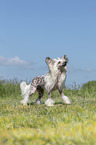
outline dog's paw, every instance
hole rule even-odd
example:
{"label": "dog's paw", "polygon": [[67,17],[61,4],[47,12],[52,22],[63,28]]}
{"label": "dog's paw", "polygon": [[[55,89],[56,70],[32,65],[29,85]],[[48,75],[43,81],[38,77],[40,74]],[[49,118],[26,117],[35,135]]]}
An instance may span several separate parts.
{"label": "dog's paw", "polygon": [[36,104],[39,104],[37,105],[42,104],[42,101],[38,99],[36,100]]}
{"label": "dog's paw", "polygon": [[71,104],[70,99],[66,96],[62,96],[63,103],[66,104],[70,105]]}
{"label": "dog's paw", "polygon": [[25,106],[28,104],[24,101],[26,100],[21,100],[23,101],[19,101]]}
{"label": "dog's paw", "polygon": [[48,99],[45,101],[45,105],[50,106],[54,106],[54,102],[55,104],[54,100],[50,99]]}

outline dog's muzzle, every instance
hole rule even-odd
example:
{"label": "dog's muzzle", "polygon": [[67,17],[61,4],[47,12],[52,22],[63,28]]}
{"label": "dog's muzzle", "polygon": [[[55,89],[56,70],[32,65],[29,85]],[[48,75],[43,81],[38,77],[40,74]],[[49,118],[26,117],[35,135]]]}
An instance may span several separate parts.
{"label": "dog's muzzle", "polygon": [[67,65],[67,61],[65,61],[62,66],[65,67]]}

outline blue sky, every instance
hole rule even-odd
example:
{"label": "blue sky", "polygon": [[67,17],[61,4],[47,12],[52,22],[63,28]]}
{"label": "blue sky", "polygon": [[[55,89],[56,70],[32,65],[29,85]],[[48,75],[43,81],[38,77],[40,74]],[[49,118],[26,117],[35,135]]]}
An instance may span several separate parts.
{"label": "blue sky", "polygon": [[0,3],[0,79],[8,78],[8,79],[12,78],[16,78],[20,80],[26,80],[30,81],[34,77],[38,75],[45,74],[48,70],[47,66],[44,59],[48,56],[52,58],[60,57],[65,54],[68,56],[69,60],[67,76],[66,85],[70,86],[74,82],[81,85],[81,84],[91,80],[96,80],[96,21],[96,0],[15,0],[17,1],[9,0],[1,0]]}

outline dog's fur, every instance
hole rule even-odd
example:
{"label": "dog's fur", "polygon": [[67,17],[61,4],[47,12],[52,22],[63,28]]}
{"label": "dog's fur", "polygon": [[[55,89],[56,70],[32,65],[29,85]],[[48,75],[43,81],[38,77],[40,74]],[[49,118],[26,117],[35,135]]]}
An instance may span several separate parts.
{"label": "dog's fur", "polygon": [[54,103],[54,102],[51,98],[51,92],[57,89],[58,89],[58,90],[62,97],[64,103],[67,104],[71,104],[69,98],[63,94],[63,89],[66,77],[66,66],[68,62],[68,59],[65,54],[63,57],[56,59],[52,59],[48,57],[47,57],[45,61],[46,61],[47,65],[48,65],[49,71],[47,74],[37,77],[32,80],[31,84],[27,85],[26,82],[21,82],[20,86],[22,95],[25,98],[20,102],[22,103],[26,105],[27,105],[28,101],[30,95],[34,94],[36,90],[38,91],[39,95],[39,96],[36,101],[37,104],[40,104],[41,102],[41,98],[43,97],[44,91],[45,90],[47,90],[48,94],[48,100],[44,103],[48,106],[52,106]]}

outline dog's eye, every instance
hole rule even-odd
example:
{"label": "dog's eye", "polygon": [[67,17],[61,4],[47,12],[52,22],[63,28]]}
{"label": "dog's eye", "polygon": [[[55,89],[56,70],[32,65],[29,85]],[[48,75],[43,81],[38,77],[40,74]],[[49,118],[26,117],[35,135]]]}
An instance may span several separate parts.
{"label": "dog's eye", "polygon": [[62,63],[60,62],[59,60],[58,64]]}

